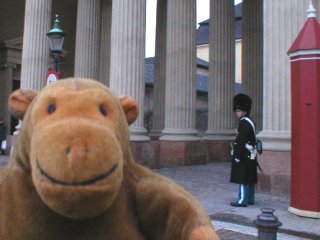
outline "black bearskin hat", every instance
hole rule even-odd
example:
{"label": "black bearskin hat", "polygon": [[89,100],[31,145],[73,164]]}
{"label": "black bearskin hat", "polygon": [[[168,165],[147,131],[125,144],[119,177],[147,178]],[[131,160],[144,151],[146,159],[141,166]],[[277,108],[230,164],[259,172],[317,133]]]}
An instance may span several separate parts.
{"label": "black bearskin hat", "polygon": [[233,111],[235,111],[237,109],[247,112],[247,114],[249,114],[251,110],[251,105],[252,101],[250,97],[249,96],[245,94],[240,93],[236,95],[235,95],[233,99]]}

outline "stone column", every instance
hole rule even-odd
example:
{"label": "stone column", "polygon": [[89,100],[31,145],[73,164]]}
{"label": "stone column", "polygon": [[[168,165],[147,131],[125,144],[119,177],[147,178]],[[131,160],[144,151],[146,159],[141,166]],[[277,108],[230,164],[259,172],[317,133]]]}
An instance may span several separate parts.
{"label": "stone column", "polygon": [[209,70],[208,99],[208,129],[205,138],[207,140],[226,140],[233,139],[235,126],[232,108],[232,102],[235,91],[235,53],[234,20],[234,5],[233,0],[226,0],[222,1],[218,0],[210,0],[210,29]]}
{"label": "stone column", "polygon": [[305,22],[306,16],[305,10],[309,4],[309,0],[289,0],[281,1],[273,0],[263,1],[263,8],[264,12],[263,19],[264,28],[263,41],[263,93],[263,131],[257,136],[262,139],[266,150],[283,151],[290,151],[291,147],[291,116],[290,91],[291,87],[290,82],[290,65],[286,53]]}
{"label": "stone column", "polygon": [[195,40],[196,18],[196,1],[192,0],[168,0],[167,24],[166,63],[165,103],[165,127],[163,131],[163,135],[159,140],[178,141],[196,141],[200,139],[194,135],[198,133],[195,127],[195,111],[196,89],[196,62]]}
{"label": "stone column", "polygon": [[42,1],[44,0],[26,0],[25,7],[24,33],[23,36],[22,62],[21,77],[21,89],[28,89],[39,90],[44,87],[45,83],[46,76],[48,71],[49,49],[49,43],[46,34],[50,29],[51,13],[51,7],[52,1],[50,0]]}
{"label": "stone column", "polygon": [[163,134],[160,138],[160,166],[177,165],[202,164],[207,162],[205,146],[200,140],[200,136],[197,136],[198,132],[195,128],[195,116],[196,110],[195,106],[196,98],[196,56],[195,41],[196,19],[196,1],[192,0],[168,0],[167,3],[166,61],[165,90],[165,117]]}
{"label": "stone column", "polygon": [[262,113],[263,105],[262,107],[263,87],[263,18],[263,2],[259,0],[244,0],[242,6],[242,81],[241,92],[248,94],[252,99],[252,107],[250,115],[255,121],[257,130],[262,130]]}
{"label": "stone column", "polygon": [[140,106],[140,114],[135,123],[131,125],[130,129],[131,133],[130,140],[135,141],[148,141],[150,137],[146,136],[147,132],[143,125],[144,115],[143,117],[144,109],[143,105],[145,86],[144,78],[145,62],[145,52],[146,0],[118,0],[112,2],[112,17],[111,40],[111,51],[110,74],[110,87],[117,95],[129,95],[137,100],[137,101]]}
{"label": "stone column", "polygon": [[110,0],[102,0],[101,5],[102,10],[101,11],[101,35],[100,62],[100,72],[99,81],[104,84],[108,86],[109,86],[109,82],[110,62],[110,54],[111,48],[110,50],[111,38],[111,31],[112,9],[112,1]]}
{"label": "stone column", "polygon": [[19,70],[21,62],[19,63],[6,62],[6,63],[0,65],[0,100],[1,106],[5,106],[0,111],[0,115],[4,118],[6,126],[7,126],[7,135],[6,139],[7,141],[6,154],[10,154],[11,150],[11,148],[15,143],[15,137],[11,135],[11,130],[13,131],[14,130],[10,128],[14,124],[16,125],[16,129],[19,129],[20,127],[19,121],[11,117],[11,113],[10,113],[8,108],[7,107],[6,108],[9,97],[13,90],[13,83],[14,77],[19,76],[20,76],[20,70]]}
{"label": "stone column", "polygon": [[152,137],[160,137],[162,131],[164,127],[164,113],[165,91],[165,76],[166,70],[165,65],[166,67],[166,39],[167,5],[167,0],[157,1],[157,19],[156,32],[155,55],[155,65],[154,76],[153,99],[153,108],[152,129],[150,135]]}
{"label": "stone column", "polygon": [[74,75],[77,77],[81,77],[95,79],[99,79],[99,70],[100,48],[100,29],[101,7],[101,0],[78,0],[77,19],[76,39],[75,54],[75,66]]}
{"label": "stone column", "polygon": [[263,126],[262,130],[257,137],[263,141],[264,153],[259,157],[259,161],[264,173],[259,175],[258,185],[257,186],[260,191],[275,193],[285,193],[290,194],[291,171],[291,117],[296,117],[291,115],[291,97],[290,64],[287,53],[294,40],[305,23],[306,15],[306,10],[310,2],[309,0],[287,0],[281,1],[273,0],[263,1],[263,74]]}
{"label": "stone column", "polygon": [[1,108],[0,111],[0,115],[5,121],[6,126],[7,124],[7,134],[9,134],[11,125],[11,115],[8,108],[7,109],[7,104],[9,97],[13,90],[13,86],[14,72],[18,67],[18,65],[14,63],[4,62],[6,63],[0,64],[0,104]]}

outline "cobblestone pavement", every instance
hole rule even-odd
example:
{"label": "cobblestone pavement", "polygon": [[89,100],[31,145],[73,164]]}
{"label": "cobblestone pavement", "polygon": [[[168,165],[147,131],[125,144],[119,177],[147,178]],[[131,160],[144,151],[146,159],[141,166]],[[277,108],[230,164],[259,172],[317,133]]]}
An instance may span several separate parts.
{"label": "cobblestone pavement", "polygon": [[[282,240],[315,239],[320,240],[320,219],[315,219],[300,217],[290,213],[287,210],[289,206],[289,196],[283,195],[276,195],[256,193],[256,205],[245,208],[237,208],[229,206],[229,202],[234,201],[238,191],[238,185],[229,183],[229,179],[230,163],[211,163],[204,165],[188,166],[157,169],[153,170],[160,174],[168,177],[182,186],[194,195],[199,201],[210,217],[217,232],[222,240],[254,240],[258,239],[257,234],[257,229],[253,222],[261,212],[261,208],[267,207],[275,210],[274,214],[278,217],[282,225],[279,230],[276,238]],[[0,169],[8,161],[8,157],[0,156]]]}
{"label": "cobblestone pavement", "polygon": [[256,205],[245,208],[236,208],[229,205],[230,202],[235,200],[238,192],[238,185],[229,183],[230,163],[211,163],[205,165],[187,166],[183,167],[165,168],[154,170],[160,174],[169,177],[195,195],[209,215],[213,221],[213,224],[222,240],[225,239],[257,239],[257,229],[253,222],[261,212],[260,208],[272,208],[275,210],[274,215],[278,217],[282,225],[279,229],[278,234],[278,239],[284,240],[307,239],[316,239],[320,240],[320,219],[316,219],[300,217],[290,213],[287,211],[290,201],[289,196],[285,195],[276,195],[256,193]]}

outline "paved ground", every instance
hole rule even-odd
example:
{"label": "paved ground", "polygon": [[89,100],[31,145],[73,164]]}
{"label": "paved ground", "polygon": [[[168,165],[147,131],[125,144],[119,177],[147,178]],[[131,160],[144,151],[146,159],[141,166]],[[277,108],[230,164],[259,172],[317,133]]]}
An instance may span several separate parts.
{"label": "paved ground", "polygon": [[[276,195],[264,194],[256,193],[256,205],[245,208],[236,208],[229,205],[229,201],[234,201],[239,187],[235,184],[229,183],[229,177],[230,163],[211,163],[211,164],[192,166],[168,168],[153,170],[162,175],[169,177],[195,195],[209,215],[217,232],[222,240],[253,240],[258,239],[257,234],[257,229],[253,222],[261,212],[260,208],[272,208],[276,211],[274,213],[278,218],[282,225],[279,229],[277,236],[281,240],[315,239],[320,240],[320,219],[315,219],[300,217],[290,213],[287,210],[289,206],[289,197]],[[8,159],[7,157],[0,156],[0,169]]]}
{"label": "paved ground", "polygon": [[300,217],[290,213],[287,210],[289,206],[289,197],[285,196],[265,194],[256,193],[256,205],[245,208],[236,208],[229,205],[230,202],[235,200],[238,190],[238,185],[229,183],[229,179],[230,163],[211,163],[211,164],[192,166],[169,168],[159,169],[155,171],[172,179],[194,194],[201,203],[204,208],[213,220],[213,224],[222,240],[233,239],[245,239],[249,240],[253,239],[257,239],[257,229],[253,222],[261,212],[260,208],[272,208],[275,210],[274,215],[278,217],[282,225],[279,229],[278,235],[278,239],[284,240],[305,239],[316,239],[320,240],[320,219],[315,219]]}

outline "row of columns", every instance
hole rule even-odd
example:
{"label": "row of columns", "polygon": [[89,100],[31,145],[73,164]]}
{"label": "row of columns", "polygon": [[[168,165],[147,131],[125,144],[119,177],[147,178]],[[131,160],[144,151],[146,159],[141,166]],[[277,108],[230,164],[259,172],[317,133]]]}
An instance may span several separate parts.
{"label": "row of columns", "polygon": [[[289,6],[294,6],[294,9],[304,9],[307,5],[308,0],[265,1],[243,0],[243,89],[254,99],[253,110],[254,117],[263,130],[260,134],[267,142],[266,148],[290,150],[290,92],[289,63],[285,53],[304,21],[304,11],[293,11]],[[74,76],[96,79],[109,86],[117,94],[129,94],[137,100],[143,112],[144,90],[144,73],[146,0],[95,0],[91,1],[79,0],[78,4]],[[196,2],[192,0],[158,0],[157,17],[154,94],[154,110],[152,136],[161,136],[160,140],[181,141],[199,141],[195,128],[196,66],[195,32],[196,26]],[[208,99],[208,128],[205,139],[210,140],[232,139],[234,134],[234,120],[232,112],[232,98],[235,92],[234,87],[235,52],[234,47],[234,0],[210,0],[210,51]],[[49,51],[46,33],[50,27],[52,0],[26,0],[21,79],[21,88],[28,88],[39,90],[44,86],[44,78],[47,72]],[[146,141],[150,139],[143,125],[143,114],[137,120],[131,127],[131,141]],[[263,19],[263,35],[261,30]]]}

